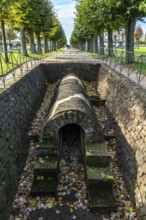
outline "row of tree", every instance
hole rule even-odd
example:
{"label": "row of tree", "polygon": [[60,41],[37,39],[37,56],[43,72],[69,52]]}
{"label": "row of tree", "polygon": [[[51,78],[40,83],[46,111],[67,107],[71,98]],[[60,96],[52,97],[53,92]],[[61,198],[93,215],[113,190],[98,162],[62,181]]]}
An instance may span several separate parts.
{"label": "row of tree", "polygon": [[75,46],[80,47],[84,50],[87,44],[87,51],[92,51],[97,52],[98,48],[98,37],[99,41],[100,54],[104,54],[104,33],[107,32],[108,34],[108,52],[109,56],[113,56],[113,31],[125,28],[126,52],[126,59],[127,63],[133,62],[133,55],[131,55],[134,51],[134,35],[136,23],[137,19],[142,21],[142,17],[146,16],[146,5],[145,0],[87,0],[77,0],[76,7],[76,16],[74,24],[74,29],[72,33],[71,40],[71,44]]}
{"label": "row of tree", "polygon": [[[146,45],[146,34],[145,32],[145,36],[143,30],[140,25],[138,25],[135,30],[134,36],[135,40],[135,48],[138,48],[139,50],[139,42],[144,45],[145,43]],[[118,47],[119,47],[123,48],[125,44],[125,32],[123,28],[122,30],[118,31],[114,31],[113,34],[114,47],[116,48],[117,47],[117,43],[118,43]],[[107,38],[107,33],[105,33],[104,37]],[[143,36],[143,40],[142,38]]]}
{"label": "row of tree", "polygon": [[15,30],[20,32],[22,49],[23,56],[28,56],[27,48],[26,43],[26,32],[29,37],[30,49],[32,53],[36,53],[35,43],[34,38],[34,33],[37,41],[38,53],[42,52],[41,38],[43,38],[44,51],[45,53],[49,52],[48,39],[52,42],[53,49],[56,49],[56,45],[60,47],[66,43],[66,37],[63,29],[61,24],[58,19],[53,7],[53,5],[50,0],[0,0],[0,18],[2,33],[3,42],[3,46],[5,57],[5,61],[8,62],[7,50],[5,30],[5,24]]}

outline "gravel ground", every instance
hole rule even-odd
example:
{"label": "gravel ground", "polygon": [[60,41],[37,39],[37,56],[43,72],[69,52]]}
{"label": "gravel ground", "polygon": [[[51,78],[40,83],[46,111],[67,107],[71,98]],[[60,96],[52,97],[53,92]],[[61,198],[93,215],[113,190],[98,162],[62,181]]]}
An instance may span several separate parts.
{"label": "gravel ground", "polygon": [[[113,172],[114,178],[114,185],[113,189],[116,199],[118,203],[118,209],[117,213],[111,213],[111,215],[102,215],[97,213],[95,214],[90,213],[88,209],[88,201],[86,195],[86,189],[84,171],[84,166],[79,162],[78,157],[74,158],[66,158],[66,150],[64,147],[64,152],[59,164],[60,171],[59,175],[58,194],[58,199],[51,197],[47,196],[43,197],[32,197],[30,194],[31,187],[33,179],[33,166],[36,160],[36,143],[30,141],[30,149],[28,157],[19,183],[19,187],[12,206],[12,210],[10,220],[66,220],[77,219],[92,220],[96,219],[101,220],[142,220],[137,218],[133,207],[130,201],[124,180],[119,168],[118,168],[116,156],[116,150],[117,144],[115,138],[114,140],[108,141],[107,144],[109,150],[112,154],[112,160],[110,165]],[[43,102],[37,114],[35,119],[32,124],[29,134],[40,134],[42,127],[44,119],[48,113],[50,101],[56,87],[58,83],[52,84],[54,85],[49,85]],[[105,107],[97,107],[93,109],[96,110],[95,111],[103,131],[110,132],[113,128],[107,111]],[[89,83],[84,81],[84,84],[88,92],[88,95],[96,95],[96,83]],[[70,147],[70,151],[72,150]]]}

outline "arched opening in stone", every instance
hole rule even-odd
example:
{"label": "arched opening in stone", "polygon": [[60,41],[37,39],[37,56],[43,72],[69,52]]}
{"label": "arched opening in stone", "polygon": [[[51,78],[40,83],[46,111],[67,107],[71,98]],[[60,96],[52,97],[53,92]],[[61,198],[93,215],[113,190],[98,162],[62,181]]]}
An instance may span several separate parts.
{"label": "arched opening in stone", "polygon": [[61,128],[60,127],[59,134],[59,152],[60,158],[65,158],[65,160],[67,160],[71,161],[75,158],[77,158],[81,161],[84,162],[85,158],[85,152],[84,141],[85,133],[82,127],[77,124],[66,124],[66,125]]}

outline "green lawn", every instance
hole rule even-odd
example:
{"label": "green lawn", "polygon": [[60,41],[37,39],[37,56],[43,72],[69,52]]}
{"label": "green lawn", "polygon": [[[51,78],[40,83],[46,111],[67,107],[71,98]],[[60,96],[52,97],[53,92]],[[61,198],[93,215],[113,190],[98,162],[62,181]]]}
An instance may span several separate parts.
{"label": "green lawn", "polygon": [[[123,65],[125,65],[131,68],[131,69],[135,69],[139,72],[145,75],[146,75],[146,47],[138,49],[135,49],[134,58],[134,63],[132,64],[125,64],[125,49],[123,49],[117,48],[112,51],[114,51],[114,55],[113,57],[109,56],[107,52],[107,48],[105,48],[105,55],[100,56],[100,58],[106,60],[104,59],[108,59],[121,63]],[[92,56],[96,58],[99,58],[99,55],[97,54],[93,54],[92,52]],[[122,53],[123,51],[123,55]]]}
{"label": "green lawn", "polygon": [[26,62],[30,60],[39,59],[40,59],[51,56],[59,52],[64,50],[64,48],[61,48],[56,51],[53,51],[49,53],[37,54],[27,53],[30,55],[27,57],[23,56],[22,53],[17,52],[19,51],[15,51],[12,53],[8,52],[9,63],[5,63],[4,56],[4,55],[2,52],[0,55],[0,75],[4,75],[11,71],[13,69],[17,67],[21,64]]}
{"label": "green lawn", "polygon": [[136,54],[137,53],[146,55],[146,47],[143,48],[137,49],[135,49]]}
{"label": "green lawn", "polygon": [[[146,55],[146,47],[142,47],[144,48],[140,47],[140,49],[134,49],[134,52],[137,54],[142,54]],[[115,49],[113,49],[119,52],[123,52],[121,51],[125,52],[125,49],[117,48]]]}

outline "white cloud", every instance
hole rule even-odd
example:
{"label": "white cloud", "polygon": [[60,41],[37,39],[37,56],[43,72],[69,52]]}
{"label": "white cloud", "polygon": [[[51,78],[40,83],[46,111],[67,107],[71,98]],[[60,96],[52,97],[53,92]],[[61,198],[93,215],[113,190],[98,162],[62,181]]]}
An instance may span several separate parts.
{"label": "white cloud", "polygon": [[75,16],[74,11],[75,13],[75,3],[68,3],[70,4],[59,5],[55,7],[57,10],[58,15],[59,19],[69,19],[73,20],[73,19]]}
{"label": "white cloud", "polygon": [[75,16],[74,11],[75,13],[75,2],[70,2],[72,3],[60,4],[54,4],[54,7],[57,13],[59,19],[63,27],[66,34],[66,36],[69,43],[69,39],[73,30],[73,25]]}

